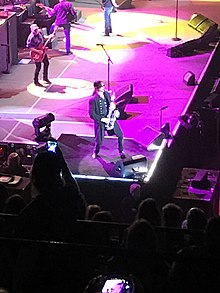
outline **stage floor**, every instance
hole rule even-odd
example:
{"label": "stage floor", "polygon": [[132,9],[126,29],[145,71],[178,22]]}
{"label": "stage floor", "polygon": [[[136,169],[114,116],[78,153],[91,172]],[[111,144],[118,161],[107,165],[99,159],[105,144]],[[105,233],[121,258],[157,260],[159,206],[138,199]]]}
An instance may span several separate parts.
{"label": "stage floor", "polygon": [[[63,32],[59,30],[57,46],[48,52],[50,59],[49,77],[52,83],[49,87],[41,88],[35,87],[33,83],[34,64],[30,62],[29,55],[26,49],[19,49],[20,63],[11,67],[10,74],[4,74],[0,76],[0,142],[6,142],[36,144],[32,123],[34,118],[52,112],[55,116],[55,120],[52,124],[52,135],[57,139],[68,137],[68,148],[64,152],[73,172],[92,175],[100,174],[97,170],[102,169],[102,175],[109,176],[109,171],[102,166],[119,160],[115,139],[106,139],[101,155],[101,160],[91,160],[91,155],[93,144],[93,123],[88,114],[88,101],[93,91],[93,81],[98,80],[104,80],[107,88],[108,79],[107,72],[107,52],[111,59],[110,68],[110,88],[115,91],[131,83],[134,88],[133,102],[126,105],[125,111],[128,115],[128,119],[118,120],[125,137],[125,151],[128,158],[143,153],[151,163],[156,154],[149,153],[142,146],[147,146],[153,137],[157,134],[164,123],[170,123],[171,133],[176,125],[179,117],[189,103],[195,86],[188,86],[182,81],[186,72],[192,71],[199,81],[212,52],[201,52],[195,55],[181,58],[171,58],[167,56],[167,49],[187,41],[202,36],[188,25],[188,21],[194,12],[203,14],[217,22],[218,2],[198,1],[180,1],[179,8],[178,31],[176,30],[175,7],[175,1],[133,1],[134,9],[120,10],[112,15],[113,35],[106,37],[103,33],[103,11],[99,8],[80,8],[77,2],[77,8],[82,10],[83,18],[76,24],[72,25],[71,33],[72,55],[64,56],[65,45],[63,41]],[[86,156],[82,159],[81,153],[82,149],[78,148],[73,151],[75,142],[72,137],[89,137],[89,141],[82,147],[86,149]],[[127,144],[131,139],[140,143],[142,148],[131,146]],[[177,33],[181,40],[177,42],[172,39]],[[103,44],[106,52],[101,47],[96,44]],[[61,147],[66,147],[61,141]],[[82,168],[76,168],[82,163]]]}

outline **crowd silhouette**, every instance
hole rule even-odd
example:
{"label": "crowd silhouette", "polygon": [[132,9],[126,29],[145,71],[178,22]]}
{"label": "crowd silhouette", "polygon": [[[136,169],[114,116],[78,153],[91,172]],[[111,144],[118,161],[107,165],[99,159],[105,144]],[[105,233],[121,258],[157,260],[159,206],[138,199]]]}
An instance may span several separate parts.
{"label": "crowd silhouette", "polygon": [[121,222],[116,223],[112,212],[98,202],[87,204],[86,195],[82,194],[76,179],[72,175],[59,147],[56,153],[44,151],[37,154],[30,173],[31,191],[31,200],[27,204],[19,194],[10,194],[4,184],[0,184],[0,234],[1,238],[0,265],[0,292],[15,293],[65,292],[90,293],[100,292],[107,280],[119,279],[121,286],[133,286],[131,291],[117,291],[121,292],[151,293],[172,292],[217,292],[219,285],[218,273],[220,268],[220,216],[208,217],[202,209],[196,206],[192,208],[184,215],[181,207],[173,202],[167,202],[163,207],[158,206],[156,199],[144,195],[140,184],[134,183],[130,185],[127,195],[120,201],[121,215]]}

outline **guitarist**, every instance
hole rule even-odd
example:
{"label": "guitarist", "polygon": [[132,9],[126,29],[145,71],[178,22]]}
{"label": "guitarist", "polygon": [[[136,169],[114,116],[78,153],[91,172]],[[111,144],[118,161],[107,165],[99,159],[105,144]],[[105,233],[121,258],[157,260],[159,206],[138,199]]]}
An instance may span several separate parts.
{"label": "guitarist", "polygon": [[43,86],[39,81],[39,74],[41,69],[41,65],[42,61],[44,65],[43,68],[43,79],[46,83],[50,84],[51,83],[49,79],[48,78],[48,70],[49,64],[48,57],[46,53],[46,52],[48,48],[44,46],[44,38],[37,24],[33,24],[30,26],[31,32],[27,39],[26,45],[30,50],[31,54],[35,54],[39,56],[39,58],[35,60],[35,64],[36,66],[34,76],[34,84],[39,87],[43,87]]}
{"label": "guitarist", "polygon": [[51,17],[55,15],[56,18],[54,24],[52,24],[50,31],[50,33],[56,33],[57,29],[61,26],[64,30],[64,32],[66,40],[66,54],[68,55],[73,53],[70,50],[70,35],[71,23],[69,19],[70,15],[73,18],[77,17],[76,16],[76,12],[73,7],[71,2],[69,2],[65,0],[59,0],[59,3],[54,6],[54,8],[48,7],[43,5],[42,7],[48,12],[49,17]]}

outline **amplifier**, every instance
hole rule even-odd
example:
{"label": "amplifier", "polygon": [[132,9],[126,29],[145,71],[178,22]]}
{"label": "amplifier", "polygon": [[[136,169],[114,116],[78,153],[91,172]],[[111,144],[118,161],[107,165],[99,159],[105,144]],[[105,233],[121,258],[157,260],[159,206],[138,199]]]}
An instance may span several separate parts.
{"label": "amplifier", "polygon": [[138,174],[147,172],[147,160],[145,156],[141,155],[136,155],[138,156],[134,156],[130,159],[122,160],[117,161],[113,169],[114,176],[126,178],[131,178]]}

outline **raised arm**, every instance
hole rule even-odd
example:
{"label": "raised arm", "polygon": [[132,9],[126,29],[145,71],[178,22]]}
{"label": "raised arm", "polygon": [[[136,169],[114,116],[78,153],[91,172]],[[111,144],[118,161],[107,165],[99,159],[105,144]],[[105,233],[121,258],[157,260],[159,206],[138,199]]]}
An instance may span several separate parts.
{"label": "raised arm", "polygon": [[53,8],[46,6],[42,3],[36,3],[36,6],[41,7],[39,8],[45,9],[48,13],[48,14],[51,18],[55,13]]}

